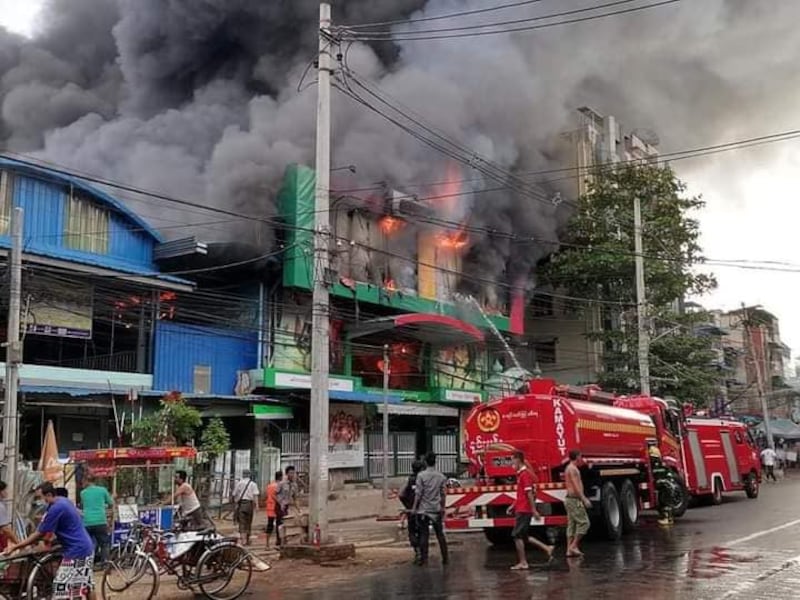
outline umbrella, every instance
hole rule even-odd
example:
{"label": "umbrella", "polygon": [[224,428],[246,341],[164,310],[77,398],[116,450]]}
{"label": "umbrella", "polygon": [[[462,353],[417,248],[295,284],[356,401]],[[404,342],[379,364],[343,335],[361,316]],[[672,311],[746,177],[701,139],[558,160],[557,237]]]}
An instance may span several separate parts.
{"label": "umbrella", "polygon": [[63,474],[63,469],[58,457],[58,449],[55,432],[52,420],[49,419],[45,435],[39,463],[38,470],[42,472],[45,480],[51,482],[57,481]]}

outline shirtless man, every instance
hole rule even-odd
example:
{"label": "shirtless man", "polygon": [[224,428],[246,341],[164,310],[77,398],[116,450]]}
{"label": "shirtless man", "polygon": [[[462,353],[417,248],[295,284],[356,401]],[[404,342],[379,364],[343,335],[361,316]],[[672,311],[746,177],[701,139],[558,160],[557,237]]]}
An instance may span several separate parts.
{"label": "shirtless man", "polygon": [[565,472],[565,480],[567,493],[565,503],[568,519],[566,557],[578,557],[583,555],[579,548],[579,543],[588,531],[590,523],[586,509],[591,507],[591,502],[586,498],[579,468],[582,462],[581,452],[574,448],[569,455],[570,461]]}

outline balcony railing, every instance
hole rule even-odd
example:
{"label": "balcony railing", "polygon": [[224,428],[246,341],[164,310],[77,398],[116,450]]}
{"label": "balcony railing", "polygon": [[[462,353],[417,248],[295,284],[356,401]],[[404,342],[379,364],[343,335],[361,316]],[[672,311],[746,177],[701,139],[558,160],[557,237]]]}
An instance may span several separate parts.
{"label": "balcony railing", "polygon": [[[131,351],[105,355],[98,355],[56,362],[46,362],[50,366],[89,370],[107,371],[131,373],[137,373],[137,351]],[[34,361],[34,363],[42,364],[44,361]]]}

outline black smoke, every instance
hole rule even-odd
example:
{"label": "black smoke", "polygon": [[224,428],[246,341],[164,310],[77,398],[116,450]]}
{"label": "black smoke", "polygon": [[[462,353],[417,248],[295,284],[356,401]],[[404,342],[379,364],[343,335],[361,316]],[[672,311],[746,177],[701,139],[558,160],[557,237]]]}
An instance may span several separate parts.
{"label": "black smoke", "polygon": [[[273,246],[272,230],[257,219],[279,217],[274,199],[287,162],[313,163],[315,96],[313,85],[298,93],[297,86],[316,54],[318,0],[48,0],[32,40],[0,30],[0,141],[5,149],[210,206],[258,217],[254,220],[230,218],[129,193],[121,196],[171,238],[197,233],[216,242],[246,241],[262,254]],[[796,106],[800,89],[794,84],[794,60],[800,43],[794,29],[800,9],[796,3],[770,4],[770,10],[745,0],[711,0],[681,3],[625,16],[516,34],[436,41],[354,44],[347,53],[350,66],[439,129],[508,171],[520,174],[564,165],[555,151],[561,134],[575,128],[575,107],[586,105],[619,117],[630,129],[641,127],[658,131],[665,152],[776,129],[776,116]],[[570,205],[548,202],[557,192],[570,193],[561,181],[537,183],[538,194],[513,189],[480,192],[503,184],[461,164],[462,176],[471,182],[456,211],[468,219],[472,244],[466,259],[469,270],[501,286],[529,276],[532,267],[553,245],[529,240],[556,240]],[[447,158],[338,93],[334,98],[334,165],[356,165],[360,182],[379,182],[423,196],[431,191],[420,183],[440,180],[447,167]],[[340,0],[334,3],[334,22],[342,24],[425,17],[487,6],[476,0]],[[545,2],[459,19],[414,22],[397,28],[397,33],[534,16],[591,5],[584,0]]]}

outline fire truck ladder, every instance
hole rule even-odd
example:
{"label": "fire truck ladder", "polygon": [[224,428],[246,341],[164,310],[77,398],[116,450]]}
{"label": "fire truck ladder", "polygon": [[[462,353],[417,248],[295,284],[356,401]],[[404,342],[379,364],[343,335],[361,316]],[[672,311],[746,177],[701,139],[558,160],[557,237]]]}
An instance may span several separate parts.
{"label": "fire truck ladder", "polygon": [[510,358],[515,368],[522,372],[524,370],[515,354],[510,346],[499,330],[483,309],[479,301],[474,296],[470,295],[466,297],[466,301],[474,305],[488,325],[490,329],[503,346],[506,352]]}

